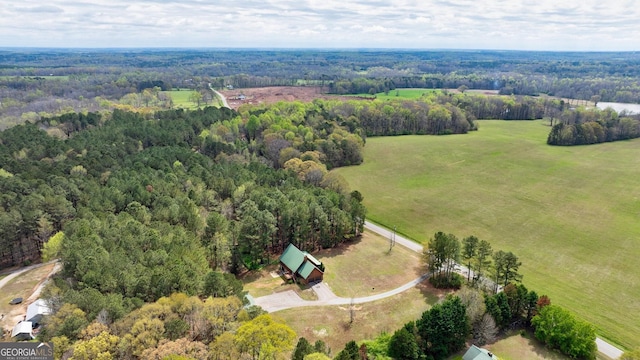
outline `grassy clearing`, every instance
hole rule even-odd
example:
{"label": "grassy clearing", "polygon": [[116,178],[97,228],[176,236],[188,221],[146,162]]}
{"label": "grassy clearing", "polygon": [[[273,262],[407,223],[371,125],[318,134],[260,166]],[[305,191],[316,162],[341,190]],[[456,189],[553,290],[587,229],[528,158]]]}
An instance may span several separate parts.
{"label": "grassy clearing", "polygon": [[424,243],[437,231],[450,232],[462,237],[472,234],[491,242],[494,248],[515,252],[523,262],[524,282],[528,287],[551,297],[552,302],[566,307],[597,327],[599,335],[627,348],[640,347],[640,269],[635,265],[640,253],[640,159],[637,140],[578,147],[553,147],[545,145],[549,128],[540,121],[523,122],[481,121],[479,131],[464,135],[368,138],[362,165],[334,170],[349,180],[351,188],[362,191],[370,219],[391,227],[396,226],[399,232]]}
{"label": "grassy clearing", "polygon": [[[418,254],[398,245],[389,252],[389,240],[374,233],[365,232],[360,240],[337,248],[321,250],[313,255],[324,263],[326,270],[324,280],[336,295],[343,297],[363,297],[391,290],[420,276],[424,270]],[[262,270],[246,274],[242,279],[245,285],[245,290],[255,297],[263,296],[292,289],[297,291],[306,289],[290,284],[285,284],[281,276],[274,277],[278,266],[272,265]]]}
{"label": "grassy clearing", "polygon": [[392,333],[410,321],[414,321],[420,317],[422,313],[428,309],[445,295],[432,288],[426,282],[417,287],[395,296],[371,303],[359,304],[355,313],[355,321],[349,325],[350,316],[346,306],[340,307],[334,306],[326,307],[300,308],[284,310],[273,314],[285,320],[298,336],[303,336],[313,344],[316,340],[323,340],[332,350],[332,355],[336,355],[348,341],[353,340],[373,339],[382,332]]}
{"label": "grassy clearing", "polygon": [[164,91],[162,92],[171,96],[175,108],[180,108],[192,110],[197,109],[197,105],[188,98],[197,91],[193,90],[187,89],[181,89],[179,90]]}
{"label": "grassy clearing", "polygon": [[368,97],[375,98],[383,100],[400,99],[417,99],[421,97],[426,94],[442,91],[439,89],[411,88],[408,88],[406,89],[400,89],[390,90],[388,94],[383,93],[385,92],[378,93],[374,95],[369,94],[365,94],[345,95],[347,96],[364,97]]}
{"label": "grassy clearing", "polygon": [[536,340],[532,333],[528,332],[523,336],[518,333],[512,333],[492,344],[483,347],[487,349],[503,360],[568,360],[569,358],[559,353],[546,348],[543,344]]}
{"label": "grassy clearing", "polygon": [[326,270],[324,280],[336,295],[343,297],[362,297],[391,290],[420,276],[424,270],[418,254],[398,245],[389,252],[389,240],[373,233],[365,232],[361,240],[348,246],[335,249],[327,249],[318,253],[317,257],[325,264]]}

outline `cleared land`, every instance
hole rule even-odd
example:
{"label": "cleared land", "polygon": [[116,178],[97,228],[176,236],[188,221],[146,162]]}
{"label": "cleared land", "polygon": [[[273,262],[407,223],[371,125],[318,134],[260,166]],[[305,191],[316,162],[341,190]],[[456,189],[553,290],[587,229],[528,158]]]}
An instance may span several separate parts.
{"label": "cleared land", "polygon": [[[26,313],[27,304],[27,300],[38,287],[47,277],[56,264],[51,263],[28,271],[10,280],[7,284],[3,286],[0,295],[0,313],[5,315],[0,322],[0,327],[6,331],[10,332],[15,324],[21,320]],[[9,305],[10,300],[18,297],[23,297],[23,303],[18,305]]]}
{"label": "cleared land", "polygon": [[362,165],[334,170],[348,179],[352,189],[357,189],[363,193],[370,218],[424,243],[438,230],[453,233],[460,237],[474,235],[491,242],[494,248],[512,251],[523,261],[524,282],[528,287],[551,297],[553,303],[563,305],[598,327],[598,335],[627,348],[640,346],[637,335],[640,331],[640,269],[635,265],[640,253],[640,159],[637,140],[580,147],[552,147],[545,144],[549,128],[541,121],[522,122],[480,121],[480,131],[468,134],[439,137],[419,136],[368,138],[364,153],[365,161]]}
{"label": "cleared land", "polygon": [[[276,103],[282,101],[294,101],[309,102],[315,99],[347,99],[347,96],[330,95],[325,93],[326,89],[322,90],[319,86],[284,86],[280,87],[243,88],[229,90],[219,90],[226,98],[231,108],[237,109],[244,104],[267,104]],[[241,95],[245,95],[244,101],[237,98]]]}
{"label": "cleared land", "polygon": [[[399,245],[389,251],[389,240],[371,232],[365,232],[360,240],[331,249],[325,249],[313,254],[317,258],[324,263],[326,269],[324,279],[336,295],[342,297],[363,297],[388,291],[417,278],[424,273],[424,267],[420,261],[419,255]],[[259,272],[253,272],[246,274],[242,277],[246,289],[253,297],[258,297],[292,289],[299,293],[302,297],[311,300],[297,285],[285,284],[281,276],[274,276],[278,266],[271,266]]]}
{"label": "cleared land", "polygon": [[[298,308],[280,311],[274,315],[284,319],[296,332],[299,336],[303,336],[313,343],[319,339],[324,341],[334,350],[334,354],[344,347],[345,343],[353,339],[372,339],[382,331],[393,332],[409,321],[418,319],[421,314],[446,295],[446,292],[432,288],[428,282],[423,283],[401,294],[379,301],[357,305],[354,323],[350,325],[348,306],[329,306]],[[372,233],[365,232],[362,240],[333,249],[327,249],[314,254],[326,267],[325,280],[337,296],[354,297],[372,295],[390,290],[419,276],[422,270],[419,255],[397,244],[389,253],[389,240]],[[275,269],[270,268],[260,273],[250,274],[244,278],[245,288],[254,297],[291,289],[293,285],[284,285],[280,277],[274,278],[269,271]]]}

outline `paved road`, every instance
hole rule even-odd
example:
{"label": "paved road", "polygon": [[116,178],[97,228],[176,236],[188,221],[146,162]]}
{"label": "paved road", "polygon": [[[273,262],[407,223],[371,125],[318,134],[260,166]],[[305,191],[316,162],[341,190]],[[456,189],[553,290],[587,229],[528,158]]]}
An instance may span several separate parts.
{"label": "paved road", "polygon": [[[623,353],[622,350],[607,342],[600,338],[596,338],[596,343],[598,351],[612,359],[617,359],[621,357]],[[414,242],[395,234],[395,242],[415,251],[422,253],[422,246]],[[393,232],[387,229],[372,223],[365,221],[365,227],[369,230],[375,232],[383,236],[388,238],[392,236]],[[465,271],[467,270],[465,266],[460,266],[461,272],[466,275]]]}
{"label": "paved road", "polygon": [[268,312],[274,312],[286,309],[292,308],[312,306],[347,305],[352,303],[357,304],[365,303],[380,300],[403,292],[413,287],[428,278],[428,273],[418,278],[395,289],[382,293],[370,296],[357,298],[345,298],[336,296],[325,282],[323,282],[313,285],[312,288],[318,297],[318,300],[305,300],[292,290],[290,290],[261,297],[255,299],[255,304],[261,307]]}

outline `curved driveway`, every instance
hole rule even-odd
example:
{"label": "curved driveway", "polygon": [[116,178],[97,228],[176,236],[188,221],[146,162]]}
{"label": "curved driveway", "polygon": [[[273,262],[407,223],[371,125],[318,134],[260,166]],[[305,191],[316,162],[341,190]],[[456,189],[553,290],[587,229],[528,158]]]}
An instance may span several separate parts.
{"label": "curved driveway", "polygon": [[[386,298],[398,294],[407,290],[428,278],[429,274],[425,274],[419,278],[390,291],[384,293],[354,299],[338,297],[331,291],[327,284],[322,282],[312,287],[318,296],[318,300],[312,301],[303,300],[295,292],[291,290],[262,297],[255,299],[255,304],[261,306],[266,312],[273,312],[290,308],[310,306],[343,305],[351,304],[352,302],[356,304],[370,302]],[[395,242],[416,252],[422,253],[423,249],[421,245],[396,234],[385,228],[367,221],[365,221],[365,228],[382,236],[388,238],[394,237]],[[619,359],[624,352],[613,345],[600,338],[596,338],[596,343],[598,351],[612,359]],[[460,266],[462,272],[468,271],[464,266]]]}

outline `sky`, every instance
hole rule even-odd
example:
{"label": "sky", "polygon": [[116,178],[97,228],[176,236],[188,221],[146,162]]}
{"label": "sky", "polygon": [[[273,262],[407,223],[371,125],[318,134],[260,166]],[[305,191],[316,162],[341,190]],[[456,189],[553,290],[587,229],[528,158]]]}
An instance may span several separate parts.
{"label": "sky", "polygon": [[392,48],[415,49],[475,49],[593,51],[640,51],[640,0],[534,0],[448,0],[444,1],[420,0],[146,0],[0,0],[0,47],[145,48],[151,47],[208,48]]}

